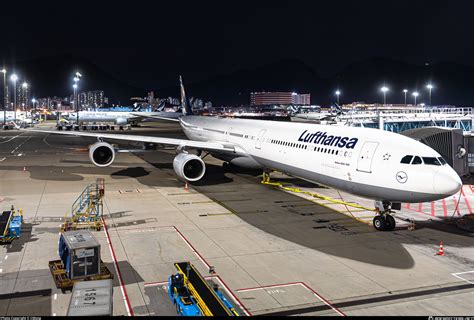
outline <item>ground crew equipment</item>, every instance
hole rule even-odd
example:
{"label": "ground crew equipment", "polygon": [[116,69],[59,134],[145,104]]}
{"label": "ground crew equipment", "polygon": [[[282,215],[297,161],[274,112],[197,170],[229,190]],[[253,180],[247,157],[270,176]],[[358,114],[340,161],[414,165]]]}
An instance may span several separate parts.
{"label": "ground crew equipment", "polygon": [[16,239],[18,239],[21,235],[21,228],[23,221],[23,216],[22,209],[16,211],[13,205],[12,205],[10,210],[5,211],[4,210],[0,216],[0,243],[9,243]]}
{"label": "ground crew equipment", "polygon": [[77,230],[61,233],[59,243],[59,251],[60,260],[49,261],[49,267],[57,287],[64,291],[72,289],[75,281],[111,279],[112,275],[108,269],[103,263],[100,258],[100,245],[89,230]]}
{"label": "ground crew equipment", "polygon": [[92,229],[100,231],[102,227],[103,201],[103,198],[105,194],[105,184],[103,178],[98,178],[95,184],[88,185],[72,205],[71,210],[71,216],[69,217],[65,216],[65,221],[61,228],[62,232],[71,230],[88,229]]}
{"label": "ground crew equipment", "polygon": [[239,314],[232,305],[218,289],[217,285],[210,285],[201,275],[190,262],[174,263],[178,273],[170,276],[168,282],[168,294],[171,300],[176,307],[178,315],[183,316],[239,316]]}

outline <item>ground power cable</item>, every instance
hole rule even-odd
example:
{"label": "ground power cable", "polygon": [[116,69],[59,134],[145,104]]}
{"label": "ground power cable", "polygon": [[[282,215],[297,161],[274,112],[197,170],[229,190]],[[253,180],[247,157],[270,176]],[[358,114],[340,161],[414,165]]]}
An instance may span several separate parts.
{"label": "ground power cable", "polygon": [[459,193],[459,196],[457,201],[456,206],[453,211],[453,213],[451,217],[452,218],[453,218],[456,212],[457,210],[458,212],[458,209],[460,201],[462,194],[462,189]]}

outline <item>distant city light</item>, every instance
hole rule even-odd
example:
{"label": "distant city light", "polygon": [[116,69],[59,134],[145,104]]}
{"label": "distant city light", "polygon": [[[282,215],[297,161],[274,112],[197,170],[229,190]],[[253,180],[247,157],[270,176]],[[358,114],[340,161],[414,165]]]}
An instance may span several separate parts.
{"label": "distant city light", "polygon": [[18,80],[18,76],[16,74],[12,74],[10,78],[12,80],[10,81],[16,82]]}
{"label": "distant city light", "polygon": [[74,82],[78,82],[79,80],[79,78],[77,77],[75,77],[73,78]]}
{"label": "distant city light", "polygon": [[335,93],[336,95],[340,95],[341,93],[338,89]]}
{"label": "distant city light", "polygon": [[74,84],[73,87],[75,89],[78,87],[77,84]]}
{"label": "distant city light", "polygon": [[82,74],[78,72],[75,73],[76,77],[82,77]]}
{"label": "distant city light", "polygon": [[5,68],[4,67],[1,71],[2,73],[6,73],[7,72]]}
{"label": "distant city light", "polygon": [[406,93],[409,91],[406,89],[404,89],[403,92]]}
{"label": "distant city light", "polygon": [[24,82],[22,85],[22,86],[24,89],[28,88],[28,83]]}
{"label": "distant city light", "polygon": [[431,89],[433,88],[433,85],[432,84],[428,84],[427,83],[426,88]]}

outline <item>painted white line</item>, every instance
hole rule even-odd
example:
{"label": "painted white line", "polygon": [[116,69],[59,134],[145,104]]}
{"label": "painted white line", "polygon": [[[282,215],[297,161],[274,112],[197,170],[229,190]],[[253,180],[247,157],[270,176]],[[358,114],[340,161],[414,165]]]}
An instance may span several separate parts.
{"label": "painted white line", "polygon": [[6,157],[5,157],[1,159],[0,158],[0,162],[4,162],[2,161],[6,160]]}
{"label": "painted white line", "polygon": [[191,244],[178,229],[174,225],[173,227],[178,234],[181,238],[187,245],[191,251],[195,254],[202,263],[209,269],[210,266],[201,256],[194,248]]}
{"label": "painted white line", "polygon": [[235,290],[238,292],[244,292],[274,288],[286,287],[295,285],[299,285],[306,289],[308,291],[313,295],[319,300],[334,311],[341,316],[346,316],[345,314],[335,307],[311,288],[309,286],[302,282],[293,282],[295,283],[282,284],[272,285],[253,288],[247,288]]}
{"label": "painted white line", "polygon": [[0,269],[0,273],[4,272],[3,271],[3,269]]}
{"label": "painted white line", "polygon": [[55,293],[54,296],[54,300],[57,300],[57,293]]}
{"label": "painted white line", "polygon": [[160,282],[156,282],[148,283],[144,284],[144,287],[151,287],[163,285],[168,283],[168,281],[162,281]]}
{"label": "painted white line", "polygon": [[469,271],[463,272],[454,273],[451,275],[456,275],[470,273],[474,273],[474,269],[473,271]]}
{"label": "painted white line", "polygon": [[247,316],[251,316],[250,312],[242,305],[238,299],[230,290],[224,282],[217,276],[216,276],[212,278],[214,278],[218,280],[221,285],[222,288],[227,292],[228,296],[232,298],[232,299],[240,308]]}
{"label": "painted white line", "polygon": [[474,282],[466,279],[460,276],[461,274],[474,273],[474,271],[469,271],[465,272],[455,273],[450,274],[468,283],[473,284],[474,284]]}
{"label": "painted white line", "polygon": [[260,290],[274,288],[288,287],[291,286],[300,285],[301,287],[301,283],[289,283],[291,284],[274,285],[270,286],[266,286],[254,288],[242,289],[237,289],[236,292],[246,292]]}
{"label": "painted white line", "polygon": [[104,218],[102,216],[103,229],[107,242],[109,249],[114,265],[116,272],[118,276],[119,283],[123,299],[126,309],[128,317],[134,315],[132,314],[130,302],[127,295],[125,291],[124,285],[121,274],[112,245],[111,240],[108,233],[108,229],[105,222]]}
{"label": "painted white line", "polygon": [[29,137],[14,149],[11,151],[11,154],[14,154],[15,152],[16,151],[24,144],[32,138],[32,136]]}
{"label": "painted white line", "polygon": [[18,137],[19,136],[25,133],[21,133],[5,141],[0,142],[0,144],[6,143],[11,141]]}
{"label": "painted white line", "polygon": [[5,258],[6,261],[8,259],[8,255],[6,255]]}

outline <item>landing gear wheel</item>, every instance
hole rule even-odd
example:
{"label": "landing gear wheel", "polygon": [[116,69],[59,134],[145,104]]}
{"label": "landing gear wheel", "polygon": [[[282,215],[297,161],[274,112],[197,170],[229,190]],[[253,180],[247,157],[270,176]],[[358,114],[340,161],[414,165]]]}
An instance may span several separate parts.
{"label": "landing gear wheel", "polygon": [[385,219],[386,221],[385,226],[385,230],[392,231],[394,230],[396,226],[396,222],[393,216],[389,215],[386,215]]}
{"label": "landing gear wheel", "polygon": [[375,217],[374,217],[373,221],[373,225],[375,229],[379,231],[383,231],[386,230],[386,221],[384,217],[379,215]]}

